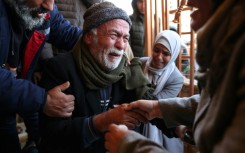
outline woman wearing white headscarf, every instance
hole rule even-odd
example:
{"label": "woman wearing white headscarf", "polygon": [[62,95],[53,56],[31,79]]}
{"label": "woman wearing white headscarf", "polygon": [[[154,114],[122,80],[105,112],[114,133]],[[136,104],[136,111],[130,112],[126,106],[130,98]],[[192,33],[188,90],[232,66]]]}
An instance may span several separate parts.
{"label": "woman wearing white headscarf", "polygon": [[[153,46],[152,57],[145,57],[141,58],[142,64],[142,69],[144,73],[147,78],[155,88],[154,94],[158,99],[173,98],[177,96],[181,89],[183,84],[184,80],[183,76],[176,66],[175,61],[180,52],[181,46],[181,39],[179,35],[175,32],[170,30],[165,30],[159,33],[158,33],[155,39]],[[143,135],[149,138],[162,145],[171,153],[179,153],[184,151],[183,143],[180,139],[176,138],[169,138],[162,134],[162,133],[157,127],[152,125],[150,123],[145,125],[144,126]]]}
{"label": "woman wearing white headscarf", "polygon": [[183,84],[184,80],[183,76],[176,66],[175,61],[178,56],[180,52],[181,46],[181,39],[179,35],[175,32],[170,30],[165,30],[159,33],[158,33],[156,37],[155,36],[155,41],[153,45],[153,49],[152,56],[150,57],[145,57],[141,58],[142,64],[142,68],[145,75],[152,84],[156,87],[154,93],[157,97],[162,99],[167,98],[176,97],[181,89]]}

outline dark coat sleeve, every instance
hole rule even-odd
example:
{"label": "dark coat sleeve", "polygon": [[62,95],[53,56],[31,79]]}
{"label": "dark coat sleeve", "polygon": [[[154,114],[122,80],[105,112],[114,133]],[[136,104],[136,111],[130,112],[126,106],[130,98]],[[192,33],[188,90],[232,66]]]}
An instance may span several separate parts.
{"label": "dark coat sleeve", "polygon": [[45,90],[35,85],[29,81],[21,79],[17,79],[13,77],[10,71],[2,69],[0,69],[0,114],[3,113],[3,114],[10,113],[30,113],[35,112],[41,109],[46,99],[46,95]]}

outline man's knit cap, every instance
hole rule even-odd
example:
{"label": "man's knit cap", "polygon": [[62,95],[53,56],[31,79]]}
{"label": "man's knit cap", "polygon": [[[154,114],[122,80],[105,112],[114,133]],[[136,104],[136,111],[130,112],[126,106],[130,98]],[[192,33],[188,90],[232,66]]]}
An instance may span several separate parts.
{"label": "man's knit cap", "polygon": [[84,22],[83,27],[84,32],[87,32],[92,29],[97,27],[106,22],[115,19],[122,19],[128,22],[128,23],[131,28],[132,23],[129,17],[125,11],[115,6],[113,3],[107,1],[105,2],[97,3],[93,4],[90,8],[88,8],[83,17],[84,18]]}

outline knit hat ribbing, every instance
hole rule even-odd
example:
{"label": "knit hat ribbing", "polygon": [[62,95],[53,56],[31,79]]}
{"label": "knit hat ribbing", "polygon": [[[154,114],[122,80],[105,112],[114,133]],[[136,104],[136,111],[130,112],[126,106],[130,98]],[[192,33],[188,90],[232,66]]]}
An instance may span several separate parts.
{"label": "knit hat ribbing", "polygon": [[83,17],[84,18],[84,22],[83,27],[84,32],[87,32],[92,29],[97,27],[106,22],[115,19],[122,19],[128,22],[128,23],[131,28],[132,23],[129,17],[125,11],[115,6],[113,3],[109,2],[105,1],[107,2],[96,3],[94,4],[89,8],[88,8]]}

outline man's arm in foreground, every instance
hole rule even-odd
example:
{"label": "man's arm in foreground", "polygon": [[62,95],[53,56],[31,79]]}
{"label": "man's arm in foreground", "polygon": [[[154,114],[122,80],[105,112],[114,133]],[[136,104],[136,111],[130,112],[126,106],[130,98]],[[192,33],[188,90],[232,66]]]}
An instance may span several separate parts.
{"label": "man's arm in foreground", "polygon": [[200,95],[194,95],[190,97],[180,98],[171,98],[167,99],[151,100],[140,100],[133,102],[128,105],[127,110],[140,110],[147,116],[148,120],[151,120],[155,118],[163,118],[168,128],[175,127],[181,125],[185,125],[190,126],[193,124],[197,107],[200,99]]}
{"label": "man's arm in foreground", "polygon": [[66,117],[70,116],[74,108],[74,96],[70,95],[65,95],[62,91],[69,87],[69,81],[52,89],[46,93],[45,90],[37,86],[29,81],[21,79],[17,79],[13,77],[10,71],[2,69],[0,69],[0,98],[1,96],[0,103],[1,107],[0,108],[0,113],[6,114],[11,113],[25,113],[36,112],[40,110],[50,116],[55,116]]}
{"label": "man's arm in foreground", "polygon": [[108,153],[168,153],[163,147],[158,144],[135,132],[136,131],[128,130],[128,128],[124,125],[119,125],[111,124],[109,127],[108,131],[105,136],[105,149],[106,147]]}
{"label": "man's arm in foreground", "polygon": [[159,104],[162,115],[162,117],[168,128],[175,127],[181,125],[192,126],[194,121],[196,111],[198,104],[200,100],[200,95],[198,94],[190,97],[178,98],[161,99],[159,100]]}

